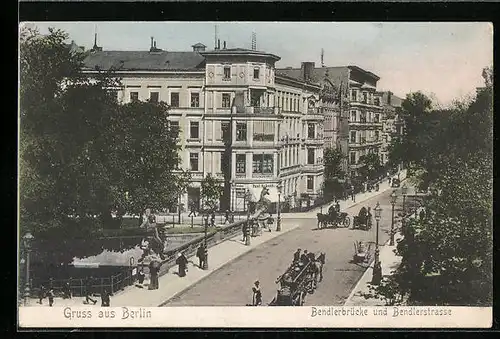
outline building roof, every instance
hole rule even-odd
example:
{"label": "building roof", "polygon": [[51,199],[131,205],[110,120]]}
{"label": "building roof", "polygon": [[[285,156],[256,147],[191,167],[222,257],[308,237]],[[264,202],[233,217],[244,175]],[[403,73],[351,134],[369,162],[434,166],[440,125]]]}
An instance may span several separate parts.
{"label": "building roof", "polygon": [[89,54],[84,61],[85,68],[90,69],[100,68],[106,70],[111,68],[125,70],[152,70],[156,71],[167,70],[195,70],[202,66],[204,62],[204,58],[199,52],[181,52],[159,51],[152,52],[146,51],[98,51]]}
{"label": "building roof", "polygon": [[[365,70],[357,66],[351,66],[321,67],[315,67],[311,76],[311,81],[316,82],[321,82],[325,78],[328,72],[328,78],[340,78],[343,73],[348,69],[355,70],[363,73],[373,78],[378,81],[381,78],[371,72]],[[295,78],[299,79],[303,79],[302,74],[302,68],[293,68],[289,67],[287,68],[277,70],[284,75]]]}
{"label": "building roof", "polygon": [[271,58],[276,60],[277,61],[281,59],[279,56],[267,52],[248,49],[240,48],[228,48],[224,49],[220,49],[203,52],[201,53],[204,55],[225,55],[223,54],[230,55],[250,55],[263,56]]}
{"label": "building roof", "polygon": [[207,46],[201,43],[197,43],[191,46],[192,47],[207,47]]}
{"label": "building roof", "polygon": [[349,68],[349,69],[358,71],[363,73],[371,77],[377,81],[380,80],[380,77],[369,71],[367,71],[359,67],[354,65],[351,65],[347,67]]}

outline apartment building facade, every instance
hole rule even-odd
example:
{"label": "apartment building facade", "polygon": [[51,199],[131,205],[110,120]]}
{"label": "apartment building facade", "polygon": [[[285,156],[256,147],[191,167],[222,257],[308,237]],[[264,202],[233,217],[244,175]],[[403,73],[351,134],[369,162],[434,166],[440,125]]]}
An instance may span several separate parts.
{"label": "apartment building facade", "polygon": [[293,207],[314,198],[322,185],[323,175],[322,154],[323,117],[318,113],[320,86],[275,74],[275,63],[281,59],[274,54],[252,50],[218,48],[209,52],[204,45],[199,43],[192,46],[192,51],[184,52],[163,51],[152,41],[150,51],[117,51],[95,50],[86,56],[85,63],[88,72],[95,72],[96,68],[104,70],[113,69],[122,80],[122,87],[118,94],[118,99],[125,103],[135,100],[165,101],[170,107],[169,116],[170,124],[179,130],[179,141],[181,148],[181,168],[191,172],[192,181],[186,193],[179,198],[181,205],[188,206],[195,204],[202,209],[201,182],[209,173],[223,184],[225,188],[220,209],[244,210],[248,191],[266,186],[276,195],[278,185],[282,187],[281,197],[288,200]]}
{"label": "apartment building facade", "polygon": [[[327,67],[316,68],[313,63],[303,63],[301,68],[293,68],[279,69],[279,72],[295,78],[300,78],[321,83],[323,88],[321,105],[325,120],[324,131],[328,134],[325,139],[325,147],[333,147],[341,150],[345,157],[342,168],[347,174],[348,178],[358,177],[359,170],[363,165],[361,160],[363,156],[372,153],[381,156],[382,148],[382,134],[384,114],[381,95],[377,91],[377,83],[380,78],[376,75],[357,66]],[[306,66],[312,64],[311,68]]]}
{"label": "apartment building facade", "polygon": [[402,103],[403,99],[395,95],[389,91],[379,92],[382,99],[384,113],[383,128],[383,133],[382,137],[383,141],[381,153],[381,160],[383,165],[386,165],[389,160],[389,148],[393,137],[402,136],[404,131],[404,121],[401,116]]}

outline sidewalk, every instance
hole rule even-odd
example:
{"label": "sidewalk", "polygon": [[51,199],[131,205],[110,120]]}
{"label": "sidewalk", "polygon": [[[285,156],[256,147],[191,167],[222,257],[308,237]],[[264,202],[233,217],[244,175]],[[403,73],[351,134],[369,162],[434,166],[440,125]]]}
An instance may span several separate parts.
{"label": "sidewalk", "polygon": [[[369,293],[373,274],[374,261],[373,261],[364,273],[351,292],[344,305],[345,306],[385,306],[384,300],[376,298],[365,298],[364,295]],[[383,246],[379,247],[380,250],[379,255],[382,271],[382,277],[391,275],[393,271],[397,269],[401,262],[401,257],[396,255],[394,251],[398,242],[403,237],[399,232],[394,236],[395,243],[394,247],[389,245],[389,241]]]}

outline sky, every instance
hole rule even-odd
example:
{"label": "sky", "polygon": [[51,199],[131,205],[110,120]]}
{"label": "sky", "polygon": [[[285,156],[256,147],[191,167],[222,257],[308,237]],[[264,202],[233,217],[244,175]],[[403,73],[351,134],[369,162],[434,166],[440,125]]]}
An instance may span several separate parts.
{"label": "sky", "polygon": [[377,86],[379,90],[390,90],[403,98],[407,93],[420,90],[434,97],[438,104],[446,105],[457,99],[473,94],[476,88],[484,85],[481,74],[484,67],[493,65],[493,27],[491,23],[457,22],[421,22],[407,23],[387,22],[383,23],[371,22],[144,22],[34,22],[42,34],[50,27],[60,28],[69,34],[69,38],[87,49],[93,47],[94,33],[98,32],[98,44],[105,50],[149,50],[150,38],[154,36],[158,48],[171,51],[189,51],[194,43],[201,42],[213,50],[216,23],[218,27],[218,36],[221,41],[227,41],[227,47],[251,48],[252,31],[256,33],[257,49],[275,54],[281,57],[276,67],[300,67],[301,61],[314,61],[318,67],[321,63],[321,50],[324,49],[324,62],[326,66],[338,66],[355,65],[376,74],[381,78]]}

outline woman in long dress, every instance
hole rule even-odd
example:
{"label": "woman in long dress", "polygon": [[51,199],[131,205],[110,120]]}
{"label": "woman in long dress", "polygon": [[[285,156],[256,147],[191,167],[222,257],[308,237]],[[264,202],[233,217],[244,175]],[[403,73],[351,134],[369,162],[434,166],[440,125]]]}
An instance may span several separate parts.
{"label": "woman in long dress", "polygon": [[176,262],[177,265],[178,263],[178,274],[180,277],[184,277],[186,274],[187,263],[188,263],[187,259],[184,255],[183,253],[179,253]]}

